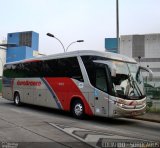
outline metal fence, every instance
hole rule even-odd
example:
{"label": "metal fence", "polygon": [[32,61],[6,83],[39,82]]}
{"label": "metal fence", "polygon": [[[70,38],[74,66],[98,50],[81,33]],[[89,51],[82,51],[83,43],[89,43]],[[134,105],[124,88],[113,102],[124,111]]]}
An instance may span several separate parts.
{"label": "metal fence", "polygon": [[145,77],[144,80],[145,89],[147,97],[147,101],[149,105],[149,111],[152,112],[160,112],[160,77],[154,77],[152,81],[148,81],[147,77],[146,79]]}
{"label": "metal fence", "polygon": [[149,98],[155,100],[160,100],[160,77],[154,77],[152,81],[148,81],[147,78],[144,78],[144,82],[145,88],[146,93]]}

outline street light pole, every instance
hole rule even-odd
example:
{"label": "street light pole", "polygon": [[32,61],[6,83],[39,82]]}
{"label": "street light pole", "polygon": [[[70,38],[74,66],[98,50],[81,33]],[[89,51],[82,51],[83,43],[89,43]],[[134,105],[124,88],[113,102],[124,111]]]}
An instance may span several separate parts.
{"label": "street light pole", "polygon": [[120,1],[116,0],[116,26],[117,40],[117,47],[118,53],[120,53],[120,49],[118,48],[120,48],[119,37],[119,2]]}
{"label": "street light pole", "polygon": [[50,37],[52,37],[59,41],[63,48],[64,52],[67,52],[68,48],[73,44],[77,42],[80,43],[80,42],[84,42],[84,40],[79,40],[72,42],[68,45],[66,49],[65,48],[62,42],[60,41],[62,40],[60,40],[52,34],[50,33],[45,34]]}
{"label": "street light pole", "polygon": [[59,41],[59,42],[62,46],[65,53],[65,48],[62,42],[60,41],[62,40],[60,40],[52,34],[51,33],[47,33],[47,36],[52,37]]}
{"label": "street light pole", "polygon": [[84,42],[84,40],[76,40],[78,41],[71,42],[66,49],[66,53],[68,49],[72,44],[79,42],[77,43]]}

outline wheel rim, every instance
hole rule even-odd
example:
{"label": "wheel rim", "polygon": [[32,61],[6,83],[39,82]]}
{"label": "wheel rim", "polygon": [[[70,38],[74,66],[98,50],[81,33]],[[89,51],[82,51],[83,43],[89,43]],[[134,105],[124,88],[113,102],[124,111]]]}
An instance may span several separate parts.
{"label": "wheel rim", "polygon": [[75,107],[75,112],[76,116],[78,116],[82,115],[83,111],[83,107],[82,104],[76,104]]}
{"label": "wheel rim", "polygon": [[15,103],[18,104],[19,104],[19,96],[16,96],[15,99]]}

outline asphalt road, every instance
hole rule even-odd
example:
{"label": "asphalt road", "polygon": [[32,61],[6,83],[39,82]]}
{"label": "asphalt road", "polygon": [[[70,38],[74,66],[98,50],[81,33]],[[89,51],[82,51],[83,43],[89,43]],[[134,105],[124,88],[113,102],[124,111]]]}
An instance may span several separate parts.
{"label": "asphalt road", "polygon": [[37,148],[46,147],[75,147],[77,148],[82,147],[82,148],[89,147],[138,147],[160,147],[160,130],[160,124],[152,122],[130,119],[121,118],[115,119],[95,117],[87,117],[83,120],[74,119],[69,113],[64,112],[46,108],[28,105],[24,105],[19,107],[15,106],[12,102],[0,98],[0,147],[30,147],[39,147]]}

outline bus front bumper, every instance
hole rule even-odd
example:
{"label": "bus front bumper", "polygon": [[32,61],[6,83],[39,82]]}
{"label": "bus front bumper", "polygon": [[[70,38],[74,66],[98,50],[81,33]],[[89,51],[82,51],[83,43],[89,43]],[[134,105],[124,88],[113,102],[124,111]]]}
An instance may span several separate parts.
{"label": "bus front bumper", "polygon": [[115,106],[115,108],[113,110],[113,117],[127,117],[131,116],[129,117],[135,116],[139,116],[145,114],[146,110],[146,105],[145,105],[141,108],[135,109],[137,108],[133,109],[135,108],[131,109],[126,109],[119,106]]}

